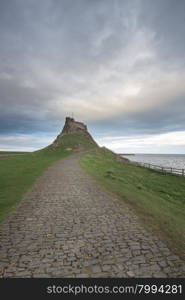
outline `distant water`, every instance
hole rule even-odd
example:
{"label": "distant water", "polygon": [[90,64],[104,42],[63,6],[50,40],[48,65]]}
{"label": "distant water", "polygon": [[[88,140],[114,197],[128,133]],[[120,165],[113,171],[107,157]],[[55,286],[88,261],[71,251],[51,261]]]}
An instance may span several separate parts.
{"label": "distant water", "polygon": [[123,157],[125,157],[132,161],[140,162],[144,163],[148,163],[160,166],[166,167],[170,167],[182,169],[185,169],[185,154],[137,154],[133,155],[123,155]]}

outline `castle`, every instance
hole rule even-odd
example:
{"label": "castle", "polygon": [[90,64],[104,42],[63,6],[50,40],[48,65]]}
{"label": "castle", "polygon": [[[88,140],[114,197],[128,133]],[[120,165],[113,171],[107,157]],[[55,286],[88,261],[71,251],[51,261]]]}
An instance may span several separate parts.
{"label": "castle", "polygon": [[63,137],[67,135],[81,136],[89,140],[91,144],[95,145],[93,146],[98,146],[90,134],[87,129],[87,126],[81,122],[78,122],[73,119],[75,118],[67,117],[66,116],[65,124],[61,132],[54,141],[51,146],[52,148],[56,148],[63,144]]}
{"label": "castle", "polygon": [[66,117],[66,119],[65,124],[61,133],[61,135],[70,134],[80,134],[84,135],[87,130],[87,126],[81,122],[78,122],[73,119],[75,118]]}

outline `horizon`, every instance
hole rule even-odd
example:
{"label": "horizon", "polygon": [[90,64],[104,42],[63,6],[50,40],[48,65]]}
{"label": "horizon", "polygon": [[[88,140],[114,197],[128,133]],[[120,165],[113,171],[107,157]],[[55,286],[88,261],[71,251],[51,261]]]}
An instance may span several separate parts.
{"label": "horizon", "polygon": [[84,0],[75,1],[69,0],[54,1],[50,0],[9,1],[1,0],[0,5],[0,36],[1,40],[0,69],[0,151],[27,151],[31,152],[43,148],[52,143],[63,127],[66,115],[70,115],[76,120],[86,124],[90,133],[100,146],[104,146],[118,153],[151,154],[185,154],[185,42],[184,38],[185,18],[185,1],[159,0],[102,0],[98,1]]}

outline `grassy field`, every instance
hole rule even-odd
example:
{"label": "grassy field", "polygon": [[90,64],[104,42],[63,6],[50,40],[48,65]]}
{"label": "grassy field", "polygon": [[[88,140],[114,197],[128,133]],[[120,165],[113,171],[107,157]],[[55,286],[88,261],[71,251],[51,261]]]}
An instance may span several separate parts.
{"label": "grassy field", "polygon": [[73,152],[74,151],[81,151],[88,150],[94,148],[96,148],[96,145],[89,139],[83,136],[71,134],[67,135],[65,135],[61,137],[59,144],[58,143],[57,147],[53,147],[53,145],[49,145],[49,146],[41,150],[41,151],[56,152],[60,152],[66,149],[67,148],[71,148]]}
{"label": "grassy field", "polygon": [[[84,151],[92,148],[96,145],[90,140],[78,135],[67,135],[63,136],[58,147],[57,148],[50,146],[40,150],[32,153],[20,152],[1,151],[2,155],[8,155],[0,158],[0,223],[12,208],[13,209],[16,205],[23,197],[25,193],[48,166],[57,160],[65,157],[77,151]],[[15,154],[15,156],[8,156],[10,154]],[[70,149],[70,151],[66,151],[66,148]],[[25,154],[23,155],[16,155],[17,154]]]}
{"label": "grassy field", "polygon": [[172,245],[181,256],[185,246],[185,178],[169,174],[164,174],[144,168],[132,165],[126,162],[121,162],[117,161],[115,154],[105,149],[101,149],[101,150],[87,154],[81,158],[80,163],[87,171],[97,179],[98,183],[102,185],[109,191],[114,193],[129,204],[135,211],[144,224],[145,228],[150,228]]}
{"label": "grassy field", "polygon": [[66,152],[58,153],[47,153],[40,151],[42,152],[33,153],[17,156],[0,159],[0,223],[8,213],[9,213],[11,209],[15,207],[22,198],[25,193],[31,186],[34,182],[42,173],[48,166],[57,160],[65,157],[70,154]]}
{"label": "grassy field", "polygon": [[0,151],[0,155],[8,155],[21,154],[27,154],[28,152],[12,151]]}

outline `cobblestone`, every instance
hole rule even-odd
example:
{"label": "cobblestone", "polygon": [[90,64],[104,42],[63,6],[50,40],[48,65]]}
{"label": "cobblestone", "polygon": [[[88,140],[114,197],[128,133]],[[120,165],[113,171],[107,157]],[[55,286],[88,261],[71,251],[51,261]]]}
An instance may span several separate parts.
{"label": "cobblestone", "polygon": [[108,277],[185,277],[185,263],[169,249],[163,241],[144,229],[142,225],[134,214],[123,201],[115,199],[99,187],[81,168],[78,161],[78,155],[74,155],[52,165],[37,181],[17,208],[5,221],[0,230],[0,276],[6,277]]}

